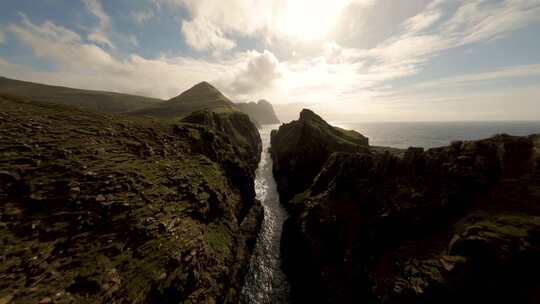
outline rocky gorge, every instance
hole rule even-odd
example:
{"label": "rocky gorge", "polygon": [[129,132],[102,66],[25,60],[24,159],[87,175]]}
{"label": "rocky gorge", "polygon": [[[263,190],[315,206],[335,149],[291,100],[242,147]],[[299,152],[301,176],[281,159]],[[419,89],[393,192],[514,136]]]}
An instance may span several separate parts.
{"label": "rocky gorge", "polygon": [[454,303],[459,302],[540,303],[540,280],[535,276],[540,270],[540,134],[520,137],[501,134],[478,141],[456,141],[446,147],[397,149],[370,145],[370,139],[358,132],[335,127],[311,110],[302,110],[297,120],[276,127],[277,119],[270,103],[234,103],[209,83],[202,82],[168,101],[130,95],[55,87],[0,78],[0,303]]}
{"label": "rocky gorge", "polygon": [[540,299],[540,281],[536,275],[540,269],[540,135],[521,137],[501,135],[478,141],[456,141],[449,146],[425,150],[421,148],[397,149],[369,146],[368,140],[358,133],[333,127],[311,111],[303,109],[298,120],[282,126],[272,134],[272,153],[275,175],[282,202],[290,214],[283,228],[281,247],[284,268],[291,285],[293,303],[538,303]]}

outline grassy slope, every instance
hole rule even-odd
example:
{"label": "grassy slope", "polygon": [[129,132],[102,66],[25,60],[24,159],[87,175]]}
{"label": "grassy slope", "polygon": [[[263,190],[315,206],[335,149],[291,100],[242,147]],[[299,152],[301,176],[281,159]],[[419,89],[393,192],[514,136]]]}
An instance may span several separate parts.
{"label": "grassy slope", "polygon": [[24,97],[34,100],[44,102],[76,106],[80,108],[109,113],[125,112],[132,111],[153,105],[163,100],[148,97],[100,91],[85,90],[27,82],[0,77],[0,93]]}
{"label": "grassy slope", "polygon": [[155,106],[151,106],[147,108],[131,112],[130,114],[156,117],[161,118],[182,118],[193,112],[203,110],[210,110],[216,112],[225,112],[237,110],[231,101],[215,88],[206,82],[203,82],[198,84],[174,98]]}
{"label": "grassy slope", "polygon": [[[236,302],[239,281],[249,258],[246,243],[255,243],[258,205],[249,208],[224,165],[236,159],[234,148],[221,137],[214,134],[212,143],[200,139],[214,133],[205,127],[177,124],[166,125],[151,119],[108,115],[81,111],[70,107],[33,102],[0,95],[0,235],[1,259],[0,270],[0,300],[13,299],[12,303],[34,303],[50,298],[56,303],[155,303],[184,302],[189,303]],[[234,172],[245,170],[238,166]]]}

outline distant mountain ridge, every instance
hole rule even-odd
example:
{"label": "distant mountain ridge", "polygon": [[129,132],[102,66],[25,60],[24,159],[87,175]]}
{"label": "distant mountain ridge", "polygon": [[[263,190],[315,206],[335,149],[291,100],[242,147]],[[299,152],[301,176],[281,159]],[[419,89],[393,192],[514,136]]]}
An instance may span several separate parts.
{"label": "distant mountain ridge", "polygon": [[0,95],[15,96],[31,99],[35,101],[73,106],[81,109],[109,113],[124,113],[139,116],[149,116],[159,118],[183,118],[194,112],[205,110],[217,112],[225,112],[238,111],[247,114],[255,125],[280,123],[271,104],[263,99],[257,102],[235,104],[216,88],[206,81],[200,82],[177,96],[168,100],[164,100],[155,98],[126,94],[103,91],[78,89],[37,83],[0,77]]}
{"label": "distant mountain ridge", "polygon": [[36,101],[74,106],[86,110],[91,110],[108,113],[117,113],[131,111],[151,106],[158,103],[163,102],[163,100],[159,99],[134,95],[109,92],[103,91],[87,90],[42,84],[0,77],[0,94],[9,95],[13,95],[31,99]]}
{"label": "distant mountain ridge", "polygon": [[265,100],[260,100],[257,102],[239,103],[235,104],[241,111],[249,115],[252,120],[257,123],[261,125],[270,124],[276,124],[280,123],[278,118],[271,103]]}

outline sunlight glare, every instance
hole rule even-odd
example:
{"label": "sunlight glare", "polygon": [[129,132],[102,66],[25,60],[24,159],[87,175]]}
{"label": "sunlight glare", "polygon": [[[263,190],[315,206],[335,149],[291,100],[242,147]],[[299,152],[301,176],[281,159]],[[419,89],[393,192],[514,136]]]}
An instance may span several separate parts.
{"label": "sunlight glare", "polygon": [[336,24],[341,13],[345,7],[354,1],[348,0],[288,0],[280,19],[279,26],[281,31],[288,36],[302,40],[312,40],[324,38],[332,29]]}

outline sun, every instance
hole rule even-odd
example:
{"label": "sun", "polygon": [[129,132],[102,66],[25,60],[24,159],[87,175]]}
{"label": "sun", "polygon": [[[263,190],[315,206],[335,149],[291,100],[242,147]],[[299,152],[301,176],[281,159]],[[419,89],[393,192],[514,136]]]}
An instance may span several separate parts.
{"label": "sun", "polygon": [[336,24],[341,13],[352,0],[290,0],[285,3],[283,10],[278,19],[279,26],[279,30],[286,35],[293,38],[301,40],[312,40],[321,39],[328,35],[328,34]]}

